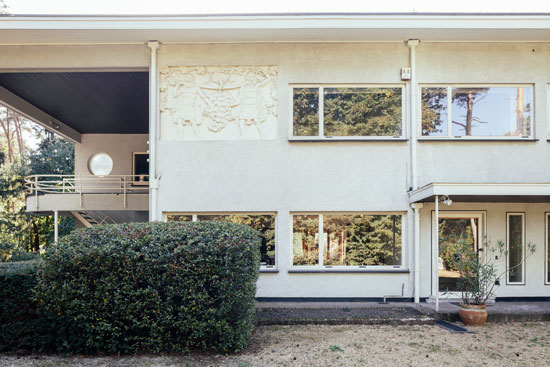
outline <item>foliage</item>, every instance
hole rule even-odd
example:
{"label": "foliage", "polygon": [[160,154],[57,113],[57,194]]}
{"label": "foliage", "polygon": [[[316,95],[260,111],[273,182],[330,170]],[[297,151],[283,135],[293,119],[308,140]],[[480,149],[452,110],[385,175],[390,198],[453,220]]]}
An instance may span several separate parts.
{"label": "foliage", "polygon": [[[47,132],[45,138],[43,130],[36,130],[30,127],[32,122],[20,119],[15,113],[3,108],[1,117],[4,134],[0,136],[6,150],[10,153],[4,163],[0,165],[0,190],[2,194],[0,201],[0,261],[5,261],[24,252],[31,251],[35,252],[53,242],[54,223],[52,216],[36,215],[25,212],[25,176],[29,174],[72,174],[74,170],[74,144]],[[35,134],[42,139],[37,149],[29,154],[23,138],[25,134]],[[67,217],[59,217],[59,235],[63,236],[74,228],[74,219]],[[9,141],[16,138],[17,144]],[[9,126],[16,126],[15,130]]]}
{"label": "foliage", "polygon": [[51,346],[52,336],[49,331],[55,326],[55,320],[40,312],[38,305],[33,299],[33,290],[36,284],[37,261],[10,263],[0,264],[0,315],[0,352],[25,350],[32,351],[40,351]]}
{"label": "foliage", "polygon": [[[323,96],[324,110],[324,135],[329,136],[392,136],[401,135],[402,117],[402,102],[401,89],[397,88],[326,88]],[[318,129],[319,119],[319,88],[295,88],[293,98],[293,135],[298,136],[316,136],[320,133]]]}
{"label": "foliage", "polygon": [[520,265],[524,263],[528,256],[533,255],[537,247],[532,243],[528,244],[529,255],[516,265],[503,271],[499,271],[499,263],[498,259],[505,259],[508,254],[502,241],[498,241],[496,246],[492,246],[490,242],[486,241],[483,248],[486,255],[484,256],[474,249],[470,242],[466,241],[458,241],[454,245],[457,251],[452,261],[453,265],[458,271],[460,275],[458,286],[462,293],[462,299],[464,304],[480,305],[486,304],[487,300],[494,296],[501,277],[509,273],[513,273]]}
{"label": "foliage", "polygon": [[61,325],[56,326],[63,344],[57,345],[60,350],[76,353],[97,351],[128,353],[140,351],[183,351],[194,348],[227,352],[239,350],[245,346],[253,328],[255,293],[260,258],[258,233],[247,226],[237,224],[205,221],[201,222],[139,223],[100,226],[74,231],[46,250],[35,296],[48,313],[58,315]]}

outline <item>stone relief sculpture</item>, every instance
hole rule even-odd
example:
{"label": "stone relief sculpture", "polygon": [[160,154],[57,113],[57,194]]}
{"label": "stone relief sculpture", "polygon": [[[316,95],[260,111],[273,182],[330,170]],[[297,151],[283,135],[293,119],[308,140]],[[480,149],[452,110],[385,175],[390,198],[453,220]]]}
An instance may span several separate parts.
{"label": "stone relief sculpture", "polygon": [[277,68],[273,66],[179,66],[162,68],[160,72],[161,122],[161,139],[166,140],[246,140],[275,139],[277,123]]}

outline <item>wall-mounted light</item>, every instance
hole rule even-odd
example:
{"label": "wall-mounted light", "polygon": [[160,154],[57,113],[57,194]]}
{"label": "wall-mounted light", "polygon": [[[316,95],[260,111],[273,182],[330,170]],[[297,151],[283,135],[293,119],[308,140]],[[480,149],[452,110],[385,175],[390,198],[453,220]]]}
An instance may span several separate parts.
{"label": "wall-mounted light", "polygon": [[453,202],[447,195],[444,195],[439,198],[439,202],[446,205],[451,206]]}

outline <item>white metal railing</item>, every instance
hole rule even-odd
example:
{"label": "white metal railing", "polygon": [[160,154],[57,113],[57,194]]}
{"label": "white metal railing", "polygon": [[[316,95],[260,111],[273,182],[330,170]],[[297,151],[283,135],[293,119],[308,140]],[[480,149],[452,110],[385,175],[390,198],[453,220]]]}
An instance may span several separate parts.
{"label": "white metal railing", "polygon": [[148,193],[149,188],[147,175],[119,175],[97,176],[73,175],[30,175],[25,178],[25,185],[28,195],[32,195],[37,196],[43,194],[79,194],[82,207],[82,194],[122,194],[124,197],[124,206],[126,206],[128,194],[132,194],[139,193],[143,194]]}

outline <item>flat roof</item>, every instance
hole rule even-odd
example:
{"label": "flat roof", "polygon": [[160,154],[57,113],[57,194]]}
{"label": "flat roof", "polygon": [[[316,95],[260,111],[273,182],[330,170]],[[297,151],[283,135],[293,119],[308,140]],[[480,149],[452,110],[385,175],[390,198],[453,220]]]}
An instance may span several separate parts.
{"label": "flat roof", "polygon": [[425,42],[550,42],[550,13],[282,13],[278,14],[216,14],[174,15],[0,15],[0,45],[67,44],[143,44],[150,40],[157,40],[163,43],[246,42],[402,42],[407,39],[419,39]]}

